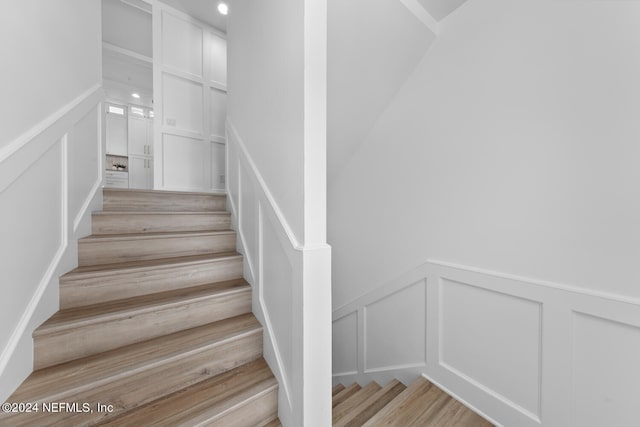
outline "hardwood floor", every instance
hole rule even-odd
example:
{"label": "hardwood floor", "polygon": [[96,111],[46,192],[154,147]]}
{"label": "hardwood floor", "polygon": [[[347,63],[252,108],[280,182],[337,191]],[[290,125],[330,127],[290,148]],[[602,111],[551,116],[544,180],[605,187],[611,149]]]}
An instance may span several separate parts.
{"label": "hardwood floor", "polygon": [[0,413],[0,426],[193,426],[198,425],[251,427],[280,425],[277,413],[278,384],[263,358],[262,327],[251,312],[251,287],[242,279],[243,259],[235,250],[236,234],[231,230],[224,195],[104,189],[104,212],[93,213],[93,235],[80,240],[78,246],[79,267],[60,278],[60,310],[34,331],[34,372],[7,401],[38,403],[39,412]]}
{"label": "hardwood floor", "polygon": [[340,385],[335,386],[333,390],[333,425],[343,427],[375,427],[382,426],[405,427],[492,427],[490,423],[421,376],[408,387],[396,380],[391,382],[382,388],[374,382],[362,387],[357,384],[353,384],[347,387]]}

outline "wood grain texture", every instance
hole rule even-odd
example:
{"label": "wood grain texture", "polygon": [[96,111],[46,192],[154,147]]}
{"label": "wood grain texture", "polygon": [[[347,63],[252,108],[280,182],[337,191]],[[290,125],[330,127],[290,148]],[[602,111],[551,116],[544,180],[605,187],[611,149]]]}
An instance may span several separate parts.
{"label": "wood grain texture", "polygon": [[154,260],[149,260],[78,268],[60,278],[60,308],[64,309],[89,305],[201,285],[241,278],[243,273],[243,257],[236,253],[222,253]]}
{"label": "wood grain texture", "polygon": [[59,311],[34,332],[34,367],[38,369],[65,362],[164,335],[246,313],[251,312],[251,290],[243,280],[237,280],[128,299],[114,302]]}
{"label": "wood grain texture", "polygon": [[278,417],[276,419],[265,424],[261,427],[282,427],[282,425]]}
{"label": "wood grain texture", "polygon": [[435,427],[453,426],[462,427],[488,427],[493,425],[453,398],[423,377],[419,378],[367,420],[361,423],[355,421],[355,417],[348,423],[344,422],[346,418],[342,419],[343,423],[335,425],[363,426],[370,427],[386,426],[403,427],[407,426],[424,427],[430,426]]}
{"label": "wood grain texture", "polygon": [[334,396],[339,392],[345,389],[345,386],[342,384],[336,384],[332,389],[332,396]]}
{"label": "wood grain texture", "polygon": [[226,210],[226,194],[214,194],[145,190],[123,189],[103,189],[103,211],[141,211],[188,212],[219,211]]}
{"label": "wood grain texture", "polygon": [[[168,364],[161,364],[117,378],[112,381],[64,396],[70,402],[88,402],[92,408],[99,402],[114,405],[114,412],[110,413],[85,413],[53,414],[41,412],[37,414],[22,414],[7,418],[6,423],[10,425],[45,425],[50,426],[93,425],[182,390],[204,381],[220,377],[228,378],[224,376],[239,366],[254,366],[255,352],[236,359],[238,354],[235,350],[227,353],[218,351],[214,353],[198,351],[188,357],[182,357]],[[239,351],[247,351],[250,347],[241,342],[235,342]],[[228,386],[237,386],[230,384],[231,379],[224,384]],[[251,373],[257,375],[254,370],[250,369]],[[230,378],[237,378],[233,374]],[[259,338],[254,335],[254,340]],[[143,423],[141,425],[151,425]]]}
{"label": "wood grain texture", "polygon": [[236,234],[232,231],[216,231],[210,232],[157,233],[141,234],[131,234],[96,236],[89,236],[78,241],[78,266],[98,265],[176,257],[181,257],[234,251],[236,244]]}
{"label": "wood grain texture", "polygon": [[229,367],[222,362],[227,359],[235,364],[253,360],[262,355],[262,327],[252,313],[239,316],[164,336],[52,367],[36,371],[14,392],[9,401],[16,402],[39,401],[64,401],[66,397],[145,370],[169,365],[183,359],[206,352],[217,364],[213,371],[223,372]]}
{"label": "wood grain texture", "polygon": [[100,425],[117,427],[152,425],[157,427],[190,426],[206,425],[211,426],[256,426],[277,417],[277,381],[262,358],[175,393],[113,419]]}
{"label": "wood grain texture", "polygon": [[334,408],[350,397],[361,389],[361,385],[354,383],[344,389],[335,395],[332,400],[332,407]]}
{"label": "wood grain texture", "polygon": [[278,426],[278,383],[262,357],[263,329],[251,312],[251,288],[243,278],[243,257],[235,251],[236,234],[230,230],[230,215],[223,211],[227,196],[210,194],[104,189],[105,211],[93,214],[94,235],[80,240],[78,247],[80,266],[60,278],[61,310],[34,331],[35,370],[10,398],[8,402],[38,402],[41,411],[34,413],[0,414],[0,426],[90,426],[101,425],[134,426],[229,426],[241,427]]}
{"label": "wood grain texture", "polygon": [[332,420],[333,424],[337,423],[342,418],[357,407],[363,402],[380,390],[381,386],[375,382],[371,382],[350,397],[334,407],[332,413]]}
{"label": "wood grain texture", "polygon": [[344,427],[356,427],[361,426],[407,388],[399,380],[393,380],[349,412],[334,423],[335,426]]}
{"label": "wood grain texture", "polygon": [[169,232],[210,231],[229,230],[231,225],[229,212],[137,212],[115,211],[103,211],[92,213],[92,234],[97,235]]}

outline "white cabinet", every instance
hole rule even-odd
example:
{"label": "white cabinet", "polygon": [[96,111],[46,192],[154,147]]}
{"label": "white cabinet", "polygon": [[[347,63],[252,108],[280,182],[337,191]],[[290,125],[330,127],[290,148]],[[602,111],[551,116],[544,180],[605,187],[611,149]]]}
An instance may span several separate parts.
{"label": "white cabinet", "polygon": [[129,156],[129,187],[139,189],[153,189],[153,158],[142,156]]}
{"label": "white cabinet", "polygon": [[151,111],[138,107],[130,107],[128,118],[128,142],[129,164],[129,187],[139,189],[153,189],[153,118],[151,118]]}
{"label": "white cabinet", "polygon": [[127,117],[125,113],[125,108],[114,105],[107,104],[107,110],[105,115],[106,153],[112,155],[127,156],[128,152],[127,148],[128,144],[127,123]]}
{"label": "white cabinet", "polygon": [[153,156],[153,143],[153,119],[135,116],[130,114],[129,117],[128,129],[129,141],[129,155],[146,156]]}
{"label": "white cabinet", "polygon": [[122,171],[106,171],[106,181],[105,186],[112,188],[129,188],[129,173]]}

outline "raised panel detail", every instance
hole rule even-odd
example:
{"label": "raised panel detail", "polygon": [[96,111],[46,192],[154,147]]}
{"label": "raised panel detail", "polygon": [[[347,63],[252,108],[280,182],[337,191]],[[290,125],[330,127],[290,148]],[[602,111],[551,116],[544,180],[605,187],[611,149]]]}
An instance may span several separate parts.
{"label": "raised panel detail", "polygon": [[213,143],[211,145],[211,169],[211,188],[215,189],[224,190],[225,188],[225,145],[221,144]]}
{"label": "raised panel detail", "polygon": [[640,327],[633,326],[581,313],[575,313],[573,325],[573,425],[583,427],[618,426],[640,426],[640,411],[638,411],[638,398],[640,394],[640,372],[638,365],[640,358]]}
{"label": "raised panel detail", "polygon": [[23,313],[56,254],[64,245],[64,232],[62,208],[63,193],[62,182],[64,160],[61,142],[57,142],[36,161],[6,189],[0,193],[0,259],[2,259],[2,286],[19,286],[19,291],[13,291],[9,297],[0,298],[0,321],[3,327],[0,331],[0,342],[7,343]]}
{"label": "raised panel detail", "polygon": [[522,408],[536,418],[540,416],[541,322],[541,303],[442,278],[439,291],[440,297],[440,364],[446,369],[464,378],[479,387]]}
{"label": "raised panel detail", "polygon": [[240,230],[241,230],[245,248],[248,252],[247,257],[250,264],[255,268],[255,264],[258,260],[258,210],[256,193],[251,177],[246,169],[242,167],[241,174],[240,205],[240,211],[239,215],[240,221]]}
{"label": "raised panel detail", "polygon": [[355,312],[333,322],[333,327],[332,334],[333,344],[332,348],[333,352],[333,371],[334,375],[338,375],[353,374],[357,373],[357,313]]}
{"label": "raised panel detail", "polygon": [[365,372],[393,367],[402,367],[426,364],[426,281],[422,280],[371,304],[365,307]]}
{"label": "raised panel detail", "polygon": [[216,83],[226,87],[227,83],[227,44],[226,40],[210,32],[211,49],[210,79],[212,83]]}
{"label": "raised panel detail", "polygon": [[189,22],[183,20],[163,10],[162,17],[162,61],[164,65],[197,77],[202,77],[203,61],[203,32],[201,28]]}
{"label": "raised panel detail", "polygon": [[203,189],[207,183],[205,176],[205,170],[204,163],[208,158],[206,147],[206,143],[196,139],[188,138],[172,135],[163,135],[163,185],[168,188],[182,189],[186,188],[193,189]]}
{"label": "raised panel detail", "polygon": [[223,140],[225,139],[225,126],[227,107],[227,96],[226,92],[212,88],[210,89],[211,109],[210,132],[212,137],[217,137]]}
{"label": "raised panel detail", "polygon": [[78,214],[87,198],[90,194],[93,187],[99,178],[100,164],[98,139],[98,117],[95,110],[91,110],[88,114],[83,117],[79,122],[75,124],[72,135],[69,141],[69,175],[68,179],[69,191],[69,211],[73,218]]}
{"label": "raised panel detail", "polygon": [[191,132],[201,135],[203,132],[203,85],[168,74],[163,74],[163,104],[164,108],[163,119],[163,126],[170,127]]}
{"label": "raised panel detail", "polygon": [[[294,338],[297,340],[301,338],[293,336],[294,325],[293,304],[293,268],[284,249],[281,245],[273,226],[267,218],[261,217],[261,264],[262,268],[260,292],[270,319],[280,358],[284,366],[284,372],[295,372],[293,364],[293,352]],[[286,388],[291,389],[291,384]],[[291,379],[285,377],[288,382]]]}

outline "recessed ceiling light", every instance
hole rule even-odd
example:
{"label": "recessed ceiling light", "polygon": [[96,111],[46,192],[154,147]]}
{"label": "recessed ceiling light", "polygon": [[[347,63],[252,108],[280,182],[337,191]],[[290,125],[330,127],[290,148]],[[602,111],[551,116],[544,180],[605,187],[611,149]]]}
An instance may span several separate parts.
{"label": "recessed ceiling light", "polygon": [[218,5],[218,9],[219,13],[223,15],[227,15],[228,13],[228,5],[225,3],[219,3]]}
{"label": "recessed ceiling light", "polygon": [[139,97],[141,96],[137,93],[132,93],[131,96],[137,99],[141,98]]}

